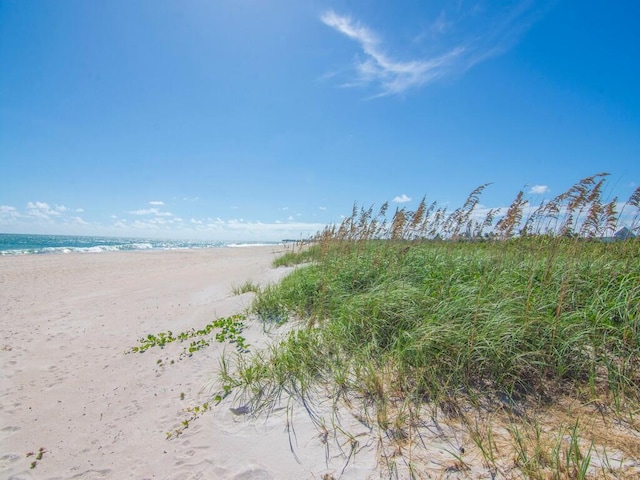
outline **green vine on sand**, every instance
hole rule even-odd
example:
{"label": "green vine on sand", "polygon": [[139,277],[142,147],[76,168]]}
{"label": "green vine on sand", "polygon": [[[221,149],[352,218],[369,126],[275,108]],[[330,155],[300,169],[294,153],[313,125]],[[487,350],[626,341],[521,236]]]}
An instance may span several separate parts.
{"label": "green vine on sand", "polygon": [[[237,314],[229,317],[220,318],[208,324],[200,330],[193,329],[174,335],[172,331],[160,332],[156,334],[149,334],[145,337],[139,339],[139,345],[131,348],[127,353],[144,353],[149,349],[155,347],[163,348],[170,343],[190,341],[189,346],[184,348],[179,358],[183,358],[210,345],[211,339],[209,335],[214,334],[213,341],[220,343],[228,342],[235,344],[238,353],[247,353],[249,345],[241,334],[245,327],[246,315]],[[195,420],[212,407],[209,401],[202,404],[187,408],[186,412],[191,415],[182,421],[179,427],[166,433],[167,439],[175,438],[181,435],[189,426]],[[235,385],[225,384],[220,392],[213,397],[212,401],[217,404],[230,394]],[[162,360],[158,359],[158,365],[162,365]],[[180,398],[184,400],[184,392]]]}
{"label": "green vine on sand", "polygon": [[189,427],[190,423],[197,419],[201,415],[211,408],[209,402],[206,402],[200,406],[189,407],[186,411],[190,413],[190,417],[182,421],[180,426],[172,431],[166,433],[166,438],[169,439],[176,438],[179,436]]}
{"label": "green vine on sand", "polygon": [[184,348],[179,358],[186,356],[190,356],[195,352],[204,348],[210,345],[209,339],[203,338],[211,334],[216,329],[220,330],[215,333],[214,338],[216,342],[223,343],[225,342],[234,343],[239,353],[247,353],[249,345],[246,343],[246,339],[241,335],[245,327],[246,316],[241,314],[237,314],[232,316],[220,318],[208,324],[200,330],[193,329],[174,335],[172,331],[162,332],[155,334],[149,334],[139,340],[140,345],[132,347],[127,353],[143,353],[147,350],[153,347],[157,347],[164,348],[166,345],[177,341],[182,342],[192,339],[189,346]]}
{"label": "green vine on sand", "polygon": [[[211,409],[212,405],[210,400],[200,405],[186,408],[185,411],[191,415],[181,422],[180,426],[171,431],[165,433],[168,440],[179,437],[190,425],[194,421],[207,411]],[[211,400],[217,405],[230,394],[235,385],[225,384],[220,392],[215,395]],[[181,399],[184,399],[184,394],[181,394]]]}

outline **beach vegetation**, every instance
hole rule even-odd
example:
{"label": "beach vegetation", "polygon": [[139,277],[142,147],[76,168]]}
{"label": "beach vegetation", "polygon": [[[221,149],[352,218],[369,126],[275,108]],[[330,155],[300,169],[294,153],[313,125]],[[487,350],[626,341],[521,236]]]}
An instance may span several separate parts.
{"label": "beach vegetation", "polygon": [[306,247],[305,244],[298,244],[300,245],[274,259],[272,263],[273,267],[287,267],[294,266],[314,261],[315,257],[315,251]]}
{"label": "beach vegetation", "polygon": [[232,292],[235,296],[251,292],[254,293],[260,293],[260,286],[256,283],[250,280],[247,280],[242,284],[238,286],[232,286]]}
{"label": "beach vegetation", "polygon": [[[211,322],[200,329],[193,329],[174,335],[172,331],[160,332],[156,334],[149,334],[145,337],[139,338],[139,344],[131,348],[127,353],[143,353],[149,349],[155,347],[164,348],[165,346],[174,342],[184,342],[191,339],[189,346],[184,348],[179,358],[190,356],[195,352],[209,346],[211,334],[216,342],[221,343],[227,342],[235,345],[237,351],[243,353],[247,351],[249,346],[242,334],[245,327],[246,316],[241,314],[238,314],[217,319]],[[159,365],[162,360],[158,360]]]}
{"label": "beach vegetation", "polygon": [[[488,183],[475,189],[460,208],[451,211],[423,198],[414,212],[400,207],[391,216],[387,202],[378,209],[354,206],[351,217],[318,233],[311,244],[297,252],[290,252],[276,265],[299,265],[278,284],[261,289],[253,303],[251,312],[268,323],[296,322],[296,328],[265,350],[237,357],[233,373],[227,365],[222,376],[225,385],[232,385],[257,414],[275,407],[284,397],[299,400],[322,428],[327,428],[312,406],[319,396],[331,398],[336,408],[343,406],[379,436],[381,453],[390,473],[397,472],[400,457],[410,470],[429,466],[424,453],[428,443],[427,417],[451,443],[448,461],[438,462],[440,475],[455,471],[468,476],[469,458],[481,458],[485,475],[509,478],[562,478],[629,477],[640,474],[640,422],[640,264],[640,187],[624,202],[604,198],[606,172],[583,179],[553,199],[533,208],[521,190],[507,209],[480,209],[480,198]],[[624,226],[625,238],[615,237]]]}
{"label": "beach vegetation", "polygon": [[27,458],[35,458],[35,460],[31,461],[30,465],[30,469],[35,469],[40,461],[43,459],[44,455],[47,451],[44,447],[40,447],[37,452],[28,452],[26,455]]}
{"label": "beach vegetation", "polygon": [[[246,315],[237,314],[227,317],[218,318],[200,329],[193,329],[175,334],[171,331],[161,332],[148,335],[139,339],[139,345],[133,347],[125,353],[143,353],[152,348],[157,347],[161,349],[170,344],[176,342],[180,343],[189,341],[189,345],[183,348],[179,356],[180,360],[187,357],[191,357],[194,353],[209,346],[213,342],[234,344],[236,353],[245,355],[249,350],[249,345],[242,333],[245,328]],[[187,418],[182,420],[179,426],[165,433],[167,439],[175,438],[183,434],[185,430],[189,428],[190,424],[210,409],[211,405],[210,401],[206,401],[202,404],[186,408]],[[215,393],[212,400],[217,404],[229,395],[234,387],[239,383],[234,380],[223,385],[219,392]],[[160,367],[165,365],[162,359],[157,359],[156,364]],[[180,400],[185,400],[185,393],[181,392],[179,396]],[[175,360],[171,360],[172,365]]]}

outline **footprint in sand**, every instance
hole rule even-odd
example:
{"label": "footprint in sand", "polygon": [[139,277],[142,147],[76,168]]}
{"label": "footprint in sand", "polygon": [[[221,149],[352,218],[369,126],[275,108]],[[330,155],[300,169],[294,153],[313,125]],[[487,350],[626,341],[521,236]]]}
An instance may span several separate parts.
{"label": "footprint in sand", "polygon": [[4,442],[4,440],[8,438],[15,432],[20,430],[20,427],[14,426],[7,426],[0,431],[0,441]]}
{"label": "footprint in sand", "polygon": [[104,469],[102,470],[88,470],[79,474],[73,476],[72,478],[75,480],[90,480],[107,478],[111,478],[112,470],[108,469]]}
{"label": "footprint in sand", "polygon": [[233,480],[270,480],[274,478],[268,471],[262,468],[256,467],[251,467],[233,476]]}
{"label": "footprint in sand", "polygon": [[14,463],[18,461],[22,458],[23,458],[22,455],[18,455],[9,453],[11,454],[6,454],[1,457],[0,458],[0,465],[6,465]]}

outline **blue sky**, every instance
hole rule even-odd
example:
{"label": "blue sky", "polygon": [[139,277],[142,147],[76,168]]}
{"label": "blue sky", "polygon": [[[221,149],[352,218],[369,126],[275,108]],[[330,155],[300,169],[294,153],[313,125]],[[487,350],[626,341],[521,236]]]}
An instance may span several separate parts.
{"label": "blue sky", "polygon": [[455,208],[480,184],[493,182],[480,199],[483,207],[506,207],[522,188],[533,203],[560,193],[582,178],[603,171],[611,172],[606,194],[626,199],[640,183],[640,3],[633,1],[414,1],[192,0],[180,1],[0,0],[0,232],[172,237],[235,240],[275,240],[304,237],[350,213],[354,201],[365,207],[391,201],[393,206],[415,208],[422,197]]}

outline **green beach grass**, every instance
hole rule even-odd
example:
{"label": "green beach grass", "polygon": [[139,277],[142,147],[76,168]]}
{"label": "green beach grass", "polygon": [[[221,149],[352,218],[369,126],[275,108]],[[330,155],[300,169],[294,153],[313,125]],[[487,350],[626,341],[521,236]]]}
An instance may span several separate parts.
{"label": "green beach grass", "polygon": [[[276,265],[301,265],[282,281],[259,291],[250,310],[267,323],[297,322],[297,327],[267,351],[237,357],[235,372],[224,372],[225,382],[241,392],[258,413],[273,407],[284,395],[311,406],[320,388],[333,399],[360,410],[383,442],[395,444],[401,457],[411,450],[408,472],[420,479],[419,444],[429,451],[419,428],[425,413],[448,423],[467,444],[442,469],[468,477],[539,478],[636,478],[640,465],[640,241],[632,238],[605,242],[625,223],[631,232],[638,232],[640,188],[623,205],[616,199],[605,202],[601,197],[607,174],[600,174],[584,179],[550,202],[531,209],[521,191],[507,211],[476,212],[484,185],[473,191],[462,208],[449,212],[423,200],[416,211],[397,210],[388,221],[386,203],[374,217],[373,210],[354,207],[352,216],[318,234],[312,244],[277,260]],[[397,471],[386,455],[389,477]]]}

